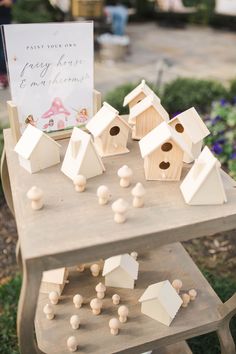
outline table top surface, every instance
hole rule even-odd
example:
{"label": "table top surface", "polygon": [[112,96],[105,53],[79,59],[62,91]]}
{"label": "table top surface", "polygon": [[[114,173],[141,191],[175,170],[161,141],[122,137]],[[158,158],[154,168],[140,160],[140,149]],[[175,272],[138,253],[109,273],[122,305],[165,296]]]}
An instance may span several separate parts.
{"label": "table top surface", "polygon": [[[154,247],[167,243],[185,240],[235,228],[236,224],[236,185],[224,172],[223,175],[228,201],[225,205],[209,206],[190,206],[185,204],[179,186],[181,182],[146,181],[144,177],[143,161],[140,155],[138,142],[130,141],[128,145],[131,153],[109,157],[103,159],[106,170],[104,174],[88,180],[86,192],[82,193],[75,192],[73,184],[60,170],[61,164],[49,168],[32,175],[20,167],[17,155],[13,150],[14,148],[10,129],[5,129],[4,135],[6,154],[13,199],[15,213],[23,260],[31,260],[44,257],[45,261],[51,256],[55,257],[65,256],[68,252],[72,255],[75,251],[82,261],[91,260],[97,257],[103,258],[120,252],[124,252],[132,247],[136,250],[141,249],[147,242]],[[116,224],[113,219],[114,215],[111,208],[111,202],[122,197],[129,203],[130,207],[127,213],[127,221],[123,224]],[[35,185],[42,189],[44,193],[44,208],[39,211],[33,211],[26,196],[27,191]],[[146,190],[146,196],[145,207],[137,209],[132,207],[131,189],[138,182],[142,182]],[[126,188],[120,188],[117,170],[125,164],[132,168],[134,174],[131,188]],[[99,185],[106,185],[110,188],[112,195],[112,200],[108,205],[100,206],[97,200],[96,191]],[[62,160],[69,140],[61,140]],[[181,181],[190,167],[184,166]]]}
{"label": "table top surface", "polygon": [[[218,308],[222,303],[185,250],[181,244],[175,243],[170,245],[166,245],[154,250],[147,246],[139,255],[138,259],[139,265],[139,275],[134,289],[126,289],[107,287],[106,294],[103,300],[103,307],[101,315],[95,317],[91,312],[89,302],[96,296],[95,287],[98,282],[105,282],[100,273],[97,278],[92,277],[89,268],[82,273],[73,270],[69,272],[69,283],[65,287],[58,305],[53,306],[55,313],[55,319],[51,321],[47,320],[43,312],[43,308],[48,302],[48,294],[39,294],[35,325],[38,345],[43,352],[53,354],[67,354],[66,341],[70,335],[76,336],[79,346],[79,353],[84,354],[94,353],[98,354],[121,353],[140,353],[155,348],[160,347],[211,331],[215,330],[221,318]],[[171,282],[177,278],[181,279],[183,283],[182,293],[195,288],[198,294],[195,301],[191,302],[187,308],[181,308],[169,327],[162,324],[141,313],[141,305],[138,300],[149,285],[167,279]],[[128,322],[121,325],[119,336],[112,336],[109,331],[108,322],[113,317],[118,317],[117,310],[120,305],[128,306],[129,311]],[[79,315],[81,322],[80,330],[72,330],[69,323],[70,317],[75,314]],[[72,299],[77,292],[84,297],[84,303],[81,309],[75,309]],[[120,295],[121,301],[119,305],[112,305],[111,296],[116,293]]]}

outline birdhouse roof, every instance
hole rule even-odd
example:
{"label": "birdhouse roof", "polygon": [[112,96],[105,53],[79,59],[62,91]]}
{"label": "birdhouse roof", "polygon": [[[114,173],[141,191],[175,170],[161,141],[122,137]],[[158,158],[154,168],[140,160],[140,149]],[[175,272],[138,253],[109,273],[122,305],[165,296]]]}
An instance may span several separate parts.
{"label": "birdhouse roof", "polygon": [[77,142],[77,140],[80,144],[77,155],[73,160],[73,164],[77,164],[78,170],[82,164],[82,163],[86,157],[86,153],[89,146],[93,149],[94,153],[94,156],[96,156],[103,170],[105,170],[104,166],[100,157],[96,150],[96,149],[92,141],[91,135],[87,133],[76,127],[74,127],[71,136],[69,143],[63,163],[62,168],[62,173],[64,169],[64,163],[66,163],[67,159],[70,159],[70,155],[72,150],[71,146],[73,141]]}
{"label": "birdhouse roof", "polygon": [[104,266],[103,269],[103,274],[101,275],[105,276],[107,275],[119,267],[120,267],[125,271],[135,280],[137,280],[138,276],[139,263],[132,257],[128,254],[122,254],[124,255],[119,255],[111,257],[105,260]]}
{"label": "birdhouse roof", "polygon": [[217,193],[222,195],[222,199],[226,202],[227,200],[222,179],[220,173],[220,168],[221,164],[214,156],[207,146],[205,146],[198,158],[195,160],[194,164],[185,178],[180,187],[181,191],[183,192],[187,190],[188,192],[188,199],[191,200],[195,195],[206,180],[212,171],[215,171],[216,176],[218,180]]}
{"label": "birdhouse roof", "polygon": [[142,92],[147,96],[153,92],[146,83],[145,80],[142,80],[140,84],[135,88],[127,95],[126,95],[124,99],[123,106],[125,106],[131,102],[134,99]]}
{"label": "birdhouse roof", "polygon": [[203,139],[208,135],[210,134],[210,133],[207,127],[194,107],[191,108],[183,112],[172,119],[170,120],[169,124],[171,125],[178,120],[182,125],[187,134],[190,138],[193,143],[197,143]]}
{"label": "birdhouse roof", "polygon": [[142,138],[139,142],[140,150],[141,150],[141,154],[143,158],[149,155],[167,141],[172,140],[185,152],[190,156],[192,157],[192,154],[190,149],[188,146],[175,131],[174,129],[165,122],[163,122]]}
{"label": "birdhouse roof", "polygon": [[176,291],[170,283],[169,280],[168,280],[153,284],[149,286],[148,287],[140,298],[138,302],[144,302],[156,299],[158,300],[168,313],[171,318],[174,318],[182,303],[183,302],[181,298],[177,293]]}
{"label": "birdhouse roof", "polygon": [[94,137],[96,137],[100,136],[103,132],[112,122],[116,117],[121,121],[122,121],[125,126],[129,129],[130,129],[130,127],[126,121],[121,117],[119,116],[119,112],[114,108],[110,105],[108,103],[104,102],[102,107],[101,108],[88,123],[85,127],[91,132]]}
{"label": "birdhouse roof", "polygon": [[34,150],[42,138],[43,139],[47,139],[52,142],[51,143],[56,145],[59,147],[61,146],[54,140],[49,136],[42,131],[35,127],[29,124],[28,124],[27,128],[26,128],[21,137],[17,143],[14,149],[15,152],[19,154],[23,158],[28,160],[31,156]]}
{"label": "birdhouse roof", "polygon": [[46,271],[43,272],[42,281],[44,282],[58,284],[64,284],[64,283],[66,279],[67,271],[66,273],[66,268],[58,268],[58,269]]}
{"label": "birdhouse roof", "polygon": [[152,92],[149,96],[146,97],[130,109],[129,122],[130,123],[135,123],[135,119],[141,114],[151,107],[153,107],[160,115],[163,119],[164,121],[168,122],[169,120],[169,115],[168,113],[161,104],[161,103],[158,97]]}

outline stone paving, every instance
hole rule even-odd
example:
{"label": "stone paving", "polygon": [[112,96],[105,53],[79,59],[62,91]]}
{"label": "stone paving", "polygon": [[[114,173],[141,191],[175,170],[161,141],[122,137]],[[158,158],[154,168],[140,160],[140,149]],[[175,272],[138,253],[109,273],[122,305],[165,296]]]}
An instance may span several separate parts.
{"label": "stone paving", "polygon": [[[156,23],[146,23],[142,24],[129,24],[127,32],[131,40],[131,46],[129,54],[123,62],[102,62],[96,59],[95,64],[95,87],[102,92],[103,95],[108,91],[123,83],[131,81],[137,81],[144,78],[153,82],[157,82],[158,69],[163,61],[168,63],[165,69],[163,77],[163,82],[171,80],[179,76],[201,78],[210,78],[219,80],[226,83],[236,75],[236,32],[217,31],[210,28],[198,27],[191,26],[184,29],[168,29],[159,27]],[[7,123],[7,118],[5,102],[10,96],[9,90],[0,91],[0,122]]]}

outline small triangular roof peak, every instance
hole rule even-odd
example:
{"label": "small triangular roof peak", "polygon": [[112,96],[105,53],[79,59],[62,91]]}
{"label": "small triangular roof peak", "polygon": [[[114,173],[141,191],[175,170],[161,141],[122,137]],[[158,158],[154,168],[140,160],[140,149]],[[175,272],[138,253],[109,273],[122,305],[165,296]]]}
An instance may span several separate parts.
{"label": "small triangular roof peak", "polygon": [[[153,91],[146,83],[144,79],[143,79],[139,85],[135,88],[127,95],[126,95],[124,99],[123,106],[125,106],[131,102],[134,99],[142,92],[147,96],[153,92]],[[160,100],[159,97],[158,99]]]}
{"label": "small triangular roof peak", "polygon": [[198,191],[203,184],[207,179],[212,172],[215,171],[216,176],[218,183],[218,188],[217,193],[221,193],[223,201],[227,203],[227,198],[225,192],[223,182],[221,176],[220,169],[221,165],[219,161],[215,157],[207,146],[205,146],[198,158],[195,160],[194,164],[183,181],[180,187],[183,194],[186,191],[188,191],[188,200],[191,201]]}
{"label": "small triangular roof peak", "polygon": [[166,142],[170,140],[172,140],[185,152],[190,156],[192,157],[192,154],[190,149],[186,143],[180,138],[173,128],[166,123],[165,121],[155,128],[140,140],[139,143],[140,148],[142,157],[144,158],[149,155]]}
{"label": "small triangular roof peak", "polygon": [[211,133],[210,132],[198,113],[194,107],[193,107],[189,109],[176,116],[172,119],[170,120],[169,124],[171,124],[177,120],[182,124],[187,133],[191,140],[194,144],[197,143],[202,140],[207,136]]}
{"label": "small triangular roof peak", "polygon": [[103,132],[112,122],[115,118],[117,118],[122,121],[125,126],[130,129],[129,125],[128,124],[123,118],[119,116],[119,112],[116,109],[106,102],[104,102],[102,107],[101,108],[88,123],[86,127],[94,137],[96,137],[100,136]]}
{"label": "small triangular roof peak", "polygon": [[132,257],[128,254],[122,254],[124,255],[119,255],[111,257],[105,260],[103,271],[103,276],[107,275],[119,267],[120,267],[124,270],[135,280],[137,280],[138,276],[139,263]]}
{"label": "small triangular roof peak", "polygon": [[15,152],[25,159],[29,160],[34,150],[42,138],[47,139],[48,139],[54,144],[60,147],[60,144],[59,144],[53,139],[42,131],[35,127],[29,124],[28,125],[22,135],[16,145],[14,149]]}
{"label": "small triangular roof peak", "polygon": [[129,118],[129,123],[135,123],[136,118],[141,114],[151,107],[153,107],[160,115],[163,119],[164,121],[168,122],[169,120],[169,114],[161,104],[160,100],[159,99],[155,94],[156,93],[152,92],[146,97],[141,101],[131,108]]}
{"label": "small triangular roof peak", "polygon": [[182,300],[168,280],[166,280],[161,282],[153,284],[149,286],[148,287],[140,298],[138,302],[144,302],[156,299],[158,299],[170,316],[172,318],[174,318],[183,301]]}
{"label": "small triangular roof peak", "polygon": [[66,272],[66,268],[59,268],[57,269],[46,271],[43,272],[42,281],[45,282],[59,284],[63,284],[65,280]]}

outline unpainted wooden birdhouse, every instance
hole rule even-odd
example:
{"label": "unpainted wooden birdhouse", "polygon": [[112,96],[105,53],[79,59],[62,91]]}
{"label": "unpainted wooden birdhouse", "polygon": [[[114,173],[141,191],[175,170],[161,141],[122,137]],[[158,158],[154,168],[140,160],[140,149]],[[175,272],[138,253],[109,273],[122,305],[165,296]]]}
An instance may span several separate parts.
{"label": "unpainted wooden birdhouse", "polygon": [[156,320],[169,327],[181,306],[183,302],[181,298],[177,293],[168,280],[161,282],[150,285],[145,291],[139,300],[141,303],[141,312],[155,320]]}
{"label": "unpainted wooden birdhouse", "polygon": [[220,162],[215,158],[211,152],[208,147],[205,147],[184,179],[180,187],[182,193],[186,203],[192,205],[211,205],[222,204],[228,201],[227,200],[221,175]]}
{"label": "unpainted wooden birdhouse", "polygon": [[42,280],[40,290],[41,293],[44,293],[57,292],[59,296],[61,295],[67,281],[67,280],[69,273],[67,268],[60,268],[56,269],[43,272]]}
{"label": "unpainted wooden birdhouse", "polygon": [[[129,110],[143,99],[154,92],[153,91],[146,83],[145,80],[142,80],[140,84],[132,90],[129,94],[125,96],[123,103],[123,106],[129,106]],[[159,101],[161,100],[157,97],[159,100]]]}
{"label": "unpainted wooden birdhouse", "polygon": [[178,115],[169,121],[169,125],[174,129],[190,148],[192,154],[192,158],[186,153],[184,153],[183,162],[190,163],[198,157],[201,151],[203,143],[203,139],[210,134],[209,130],[203,121],[194,107],[193,107]]}
{"label": "unpainted wooden birdhouse", "polygon": [[169,115],[160,102],[159,98],[153,93],[151,94],[131,108],[129,118],[129,123],[132,127],[132,139],[137,140],[141,139],[152,130],[164,121],[169,122]]}
{"label": "unpainted wooden birdhouse", "polygon": [[180,179],[182,170],[183,162],[183,156],[184,152],[188,153],[191,157],[191,152],[188,146],[178,135],[173,128],[169,126],[166,122],[164,122],[154,129],[142,139],[139,143],[142,156],[144,160],[144,167],[146,180],[176,181]]}
{"label": "unpainted wooden birdhouse", "polygon": [[54,165],[60,163],[60,145],[54,140],[46,134],[40,130],[33,126],[29,124],[23,133],[21,137],[17,143],[14,150],[18,154],[19,160],[20,165],[26,170],[31,173],[35,173],[39,171]]}
{"label": "unpainted wooden birdhouse", "polygon": [[99,155],[92,141],[91,136],[87,133],[76,127],[74,127],[72,133],[66,152],[62,165],[61,170],[64,174],[74,181],[77,175],[84,175],[87,179],[101,174],[106,170]]}
{"label": "unpainted wooden birdhouse", "polygon": [[120,116],[118,111],[110,105],[108,103],[104,102],[102,107],[89,122],[86,127],[93,136],[94,138],[94,143],[98,151],[100,156],[110,156],[130,152],[127,148],[127,144],[129,133],[131,128],[127,122]]}

